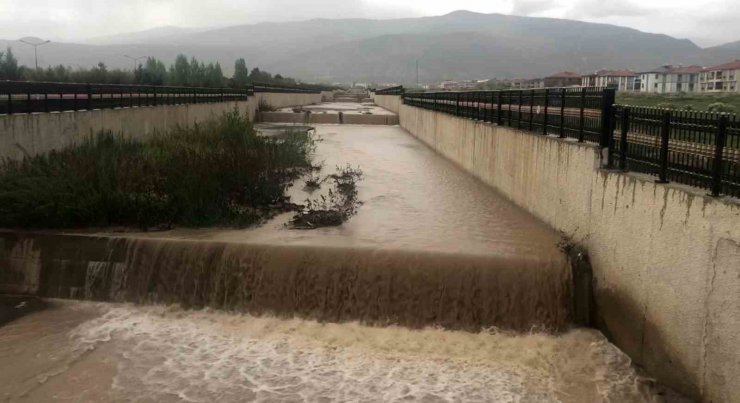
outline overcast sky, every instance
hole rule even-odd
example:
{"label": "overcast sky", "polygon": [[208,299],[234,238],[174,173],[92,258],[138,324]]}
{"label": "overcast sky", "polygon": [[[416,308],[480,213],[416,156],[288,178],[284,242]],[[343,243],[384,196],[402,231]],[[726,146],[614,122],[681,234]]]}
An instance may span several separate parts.
{"label": "overcast sky", "polygon": [[740,40],[740,8],[737,0],[534,0],[251,0],[0,0],[0,38],[11,39],[27,36],[35,36],[57,40],[73,41],[164,26],[203,28],[270,21],[300,20],[320,17],[333,18],[363,17],[368,18],[390,18],[438,15],[461,9],[481,12],[577,19],[585,21],[610,23],[692,40],[702,46]]}

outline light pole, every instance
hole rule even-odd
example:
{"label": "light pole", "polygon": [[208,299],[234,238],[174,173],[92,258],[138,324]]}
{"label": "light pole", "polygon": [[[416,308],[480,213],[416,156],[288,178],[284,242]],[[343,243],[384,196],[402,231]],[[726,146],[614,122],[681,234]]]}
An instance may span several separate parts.
{"label": "light pole", "polygon": [[130,59],[133,61],[133,66],[134,64],[133,70],[134,75],[136,70],[138,60],[147,58],[148,56],[133,57],[128,55],[123,55],[123,57]]}
{"label": "light pole", "polygon": [[29,42],[23,39],[20,39],[19,41],[26,44],[34,47],[35,59],[35,67],[37,71],[38,69],[38,59],[37,50],[38,46],[41,46],[47,44],[51,42],[52,41],[48,40],[38,43],[35,43]]}

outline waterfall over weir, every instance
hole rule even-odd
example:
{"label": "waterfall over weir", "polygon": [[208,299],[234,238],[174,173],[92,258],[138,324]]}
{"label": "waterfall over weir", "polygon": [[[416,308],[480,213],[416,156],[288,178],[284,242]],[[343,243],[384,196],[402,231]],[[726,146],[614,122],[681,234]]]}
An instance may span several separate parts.
{"label": "waterfall over weir", "polygon": [[48,270],[41,280],[44,295],[60,297],[83,297],[95,300],[147,303],[179,303],[186,307],[207,307],[258,314],[267,313],[283,317],[296,316],[334,322],[359,321],[375,324],[398,324],[413,327],[432,325],[471,330],[494,327],[526,331],[535,328],[558,330],[567,325],[570,288],[570,277],[561,260],[547,261],[535,259],[362,249],[228,243],[223,242],[118,238],[107,242],[109,261],[89,263],[86,269],[84,287],[63,289],[64,279],[54,276],[66,274],[63,270]]}

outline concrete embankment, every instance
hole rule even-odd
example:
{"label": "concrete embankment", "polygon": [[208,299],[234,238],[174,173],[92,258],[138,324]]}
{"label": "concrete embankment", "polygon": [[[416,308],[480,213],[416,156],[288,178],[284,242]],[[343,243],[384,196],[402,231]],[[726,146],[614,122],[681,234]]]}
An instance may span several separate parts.
{"label": "concrete embankment", "polygon": [[[656,184],[653,177],[602,170],[600,150],[594,146],[525,132],[408,106],[400,105],[399,112],[401,126],[431,147],[553,227],[571,236],[589,251],[594,272],[594,288],[600,329],[637,363],[661,381],[695,398],[715,402],[740,402],[740,350],[740,215],[740,204],[730,199],[708,197],[703,191],[685,186]],[[392,111],[399,100],[375,95],[376,102]]]}
{"label": "concrete embankment", "polygon": [[376,104],[377,105],[397,114],[399,114],[402,103],[401,97],[394,95],[378,95],[374,93],[371,93],[371,97]]}
{"label": "concrete embankment", "polygon": [[175,127],[191,125],[236,109],[254,120],[261,102],[275,108],[306,105],[321,102],[321,94],[265,93],[258,93],[247,101],[123,108],[98,110],[6,115],[0,116],[0,158],[22,159],[26,155],[35,155],[63,148],[102,130],[108,130],[134,138],[144,138],[158,132],[163,132]]}

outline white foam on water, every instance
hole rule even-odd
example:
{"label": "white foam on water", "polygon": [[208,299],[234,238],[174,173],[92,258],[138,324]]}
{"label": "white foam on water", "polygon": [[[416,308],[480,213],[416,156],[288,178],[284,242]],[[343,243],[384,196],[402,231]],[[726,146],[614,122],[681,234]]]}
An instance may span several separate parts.
{"label": "white foam on water", "polygon": [[115,347],[118,370],[113,383],[115,400],[148,401],[229,402],[244,401],[415,401],[546,402],[611,402],[656,401],[632,367],[629,358],[607,341],[598,331],[574,330],[559,336],[543,334],[512,335],[493,331],[477,333],[432,329],[414,330],[398,327],[368,327],[357,323],[325,324],[297,319],[282,319],[209,311],[188,311],[174,307],[154,306],[110,305],[106,313],[75,328],[69,335],[79,351],[88,351],[111,342]]}

